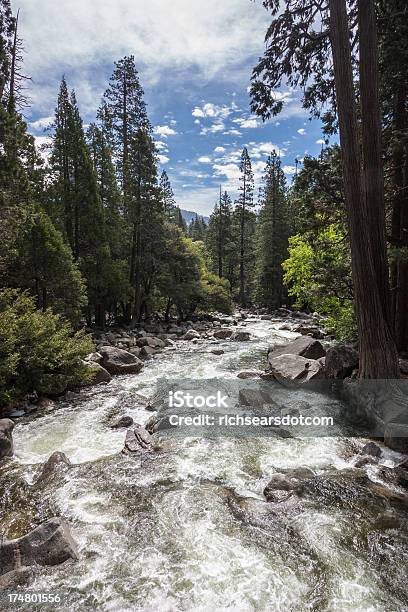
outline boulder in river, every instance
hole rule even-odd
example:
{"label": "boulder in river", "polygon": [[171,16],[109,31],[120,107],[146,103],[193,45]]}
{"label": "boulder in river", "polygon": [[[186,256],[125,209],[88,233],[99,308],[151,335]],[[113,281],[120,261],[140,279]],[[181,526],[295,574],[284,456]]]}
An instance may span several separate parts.
{"label": "boulder in river", "polygon": [[197,331],[193,329],[189,329],[186,333],[182,338],[183,339],[188,341],[201,338],[200,337],[200,335]]}
{"label": "boulder in river", "polygon": [[26,535],[14,540],[3,541],[1,548],[0,565],[0,577],[6,575],[21,568],[26,568],[38,565],[43,566],[54,566],[62,563],[70,559],[76,560],[79,558],[76,544],[71,535],[68,524],[63,520],[59,518],[52,518],[41,525]]}
{"label": "boulder in river", "polygon": [[319,361],[311,359],[307,359],[298,355],[288,354],[284,354],[274,357],[272,352],[269,357],[269,363],[270,373],[274,378],[280,382],[285,383],[297,382],[304,383],[313,380],[324,378],[324,370]]}
{"label": "boulder in river", "polygon": [[126,436],[124,452],[130,453],[141,452],[146,452],[152,450],[152,437],[150,433],[144,428],[138,425],[133,429],[129,429]]}
{"label": "boulder in river", "polygon": [[272,348],[268,353],[268,359],[272,359],[284,354],[290,354],[299,356],[308,359],[317,360],[327,354],[321,343],[317,340],[308,336],[303,336],[296,339],[285,345]]}
{"label": "boulder in river", "polygon": [[143,367],[143,362],[130,352],[110,346],[103,346],[99,351],[103,358],[102,366],[111,374],[136,374],[140,372]]}
{"label": "boulder in river", "polygon": [[220,328],[222,329],[217,329],[213,334],[214,338],[222,340],[225,339],[229,339],[233,335],[233,331],[231,329],[225,328]]}
{"label": "boulder in river", "polygon": [[10,419],[6,418],[4,419],[0,419],[0,460],[4,458],[9,457],[13,455],[13,444],[12,433],[14,426],[14,422]]}
{"label": "boulder in river", "polygon": [[240,330],[238,330],[232,334],[231,339],[232,341],[243,342],[249,341],[251,340],[251,336],[249,332],[244,331]]}
{"label": "boulder in river", "polygon": [[44,465],[40,474],[36,481],[36,484],[41,484],[53,477],[54,475],[59,474],[63,471],[72,466],[71,462],[65,454],[65,453],[59,451],[55,451],[49,458]]}
{"label": "boulder in river", "polygon": [[263,371],[257,370],[251,370],[247,371],[243,371],[239,372],[237,376],[238,378],[243,380],[260,378],[263,373]]}
{"label": "boulder in river", "polygon": [[124,415],[111,424],[111,428],[113,429],[128,428],[132,426],[134,422],[132,417],[128,416],[129,415]]}
{"label": "boulder in river", "polygon": [[380,448],[375,442],[371,441],[367,443],[366,443],[362,449],[360,454],[378,458],[381,456],[382,452],[381,448]]}
{"label": "boulder in river", "polygon": [[359,360],[357,351],[352,347],[344,345],[340,345],[336,347],[329,348],[326,354],[325,366],[327,378],[334,379],[343,379],[351,375],[353,371],[358,367]]}
{"label": "boulder in river", "polygon": [[226,352],[222,349],[212,349],[210,352],[215,355],[222,355]]}
{"label": "boulder in river", "polygon": [[107,382],[107,383],[111,381],[112,377],[111,375],[103,366],[96,362],[90,361],[83,361],[83,363],[86,368],[90,378],[89,382],[86,380],[84,384],[96,385]]}

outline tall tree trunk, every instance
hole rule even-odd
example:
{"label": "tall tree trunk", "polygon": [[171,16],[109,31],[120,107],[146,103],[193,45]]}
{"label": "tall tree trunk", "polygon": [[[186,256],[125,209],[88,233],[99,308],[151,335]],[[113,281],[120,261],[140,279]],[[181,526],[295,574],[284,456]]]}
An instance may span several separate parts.
{"label": "tall tree trunk", "polygon": [[[398,378],[399,374],[397,351],[387,316],[387,310],[383,288],[386,270],[379,270],[380,261],[386,262],[386,254],[374,255],[374,249],[386,248],[384,243],[373,242],[385,233],[385,217],[379,215],[378,210],[372,214],[364,193],[365,181],[361,175],[360,153],[356,107],[351,58],[351,49],[346,4],[346,0],[329,0],[331,37],[342,156],[344,184],[349,227],[355,302],[359,333],[360,357],[360,378]],[[363,50],[362,62],[369,61],[371,54]],[[368,68],[362,67],[364,75],[368,74]],[[363,46],[372,44],[365,42]]]}
{"label": "tall tree trunk", "polygon": [[241,305],[245,305],[246,300],[245,291],[245,265],[244,261],[245,255],[245,216],[246,194],[246,178],[244,174],[243,194],[242,201],[241,217],[240,240],[240,289],[239,300]]}
{"label": "tall tree trunk", "polygon": [[[406,105],[407,101],[407,89],[405,83],[400,82],[395,93],[394,114],[394,135],[393,166],[394,170],[393,177],[393,185],[394,191],[392,217],[392,242],[397,248],[408,247],[408,211],[407,172],[406,167],[408,158],[406,148],[402,141],[403,134],[406,129],[407,123]],[[394,320],[396,341],[398,350],[403,351],[408,351],[408,263],[404,257],[395,257],[392,263],[391,271]]]}

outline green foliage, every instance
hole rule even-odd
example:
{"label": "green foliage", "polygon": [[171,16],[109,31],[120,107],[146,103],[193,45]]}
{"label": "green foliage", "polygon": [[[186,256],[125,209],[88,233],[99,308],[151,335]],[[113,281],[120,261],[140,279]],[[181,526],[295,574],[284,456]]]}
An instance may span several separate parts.
{"label": "green foliage", "polygon": [[79,384],[85,375],[85,369],[81,362],[82,358],[94,349],[90,337],[79,331],[73,334],[70,325],[49,309],[43,311],[36,309],[34,300],[26,293],[10,289],[2,289],[0,293],[0,406],[18,399],[25,394],[35,392],[42,394],[60,394],[69,387]]}
{"label": "green foliage", "polygon": [[21,227],[16,242],[14,259],[9,268],[9,273],[6,279],[8,285],[28,289],[32,295],[36,297],[37,306],[44,310],[50,306],[55,313],[63,315],[70,320],[73,324],[78,325],[80,320],[82,307],[86,304],[86,296],[84,283],[77,265],[74,263],[72,253],[68,245],[64,241],[62,234],[55,228],[45,211],[38,205],[32,205],[26,212],[27,216],[25,222]]}
{"label": "green foliage", "polygon": [[309,308],[329,317],[329,325],[340,338],[350,340],[355,338],[356,328],[352,303],[351,268],[349,248],[345,235],[338,225],[332,224],[316,235],[309,234],[292,236],[289,240],[289,258],[283,263],[284,275],[284,281],[289,287],[288,294],[296,299],[296,306]]}

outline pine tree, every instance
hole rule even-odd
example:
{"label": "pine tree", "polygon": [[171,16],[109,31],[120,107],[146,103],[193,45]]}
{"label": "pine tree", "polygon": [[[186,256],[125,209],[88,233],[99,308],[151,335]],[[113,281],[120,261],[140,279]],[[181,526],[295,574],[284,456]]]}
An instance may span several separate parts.
{"label": "pine tree", "polygon": [[287,255],[287,242],[288,238],[286,200],[286,181],[279,157],[274,150],[268,158],[263,179],[263,186],[259,203],[261,207],[258,220],[257,229],[256,299],[259,304],[272,310],[282,306],[283,292],[283,281],[282,264]]}
{"label": "pine tree", "polygon": [[175,222],[176,210],[176,202],[171,184],[166,171],[163,169],[160,179],[160,188],[163,200],[164,208],[166,215],[170,221]]}
{"label": "pine tree", "polygon": [[145,104],[143,98],[144,93],[139,80],[138,72],[135,65],[134,56],[129,56],[116,62],[109,86],[104,95],[104,103],[98,115],[105,125],[107,133],[109,133],[114,156],[117,161],[117,172],[122,192],[125,212],[129,209],[132,196],[130,185],[131,178],[130,159],[131,142],[140,128],[149,128]]}
{"label": "pine tree", "polygon": [[227,192],[222,193],[221,187],[219,202],[215,205],[213,213],[210,217],[206,239],[206,245],[213,263],[213,270],[217,273],[220,278],[224,277],[228,277],[230,250],[231,252],[232,230],[232,200]]}
{"label": "pine tree", "polygon": [[240,166],[240,185],[239,190],[240,194],[236,204],[235,212],[237,217],[239,217],[239,279],[240,283],[238,300],[241,305],[247,305],[249,301],[249,264],[252,252],[252,243],[254,227],[254,214],[252,210],[254,207],[254,179],[251,161],[246,147],[242,151]]}

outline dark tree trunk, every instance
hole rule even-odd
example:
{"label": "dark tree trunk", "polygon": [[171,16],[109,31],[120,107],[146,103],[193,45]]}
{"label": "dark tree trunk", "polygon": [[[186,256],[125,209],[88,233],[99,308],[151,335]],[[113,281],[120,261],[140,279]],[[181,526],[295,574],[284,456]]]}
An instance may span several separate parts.
{"label": "dark tree trunk", "polygon": [[[374,254],[375,249],[385,249],[385,242],[378,243],[379,237],[385,235],[385,215],[380,215],[378,209],[373,214],[364,195],[366,182],[361,173],[360,154],[356,105],[352,70],[348,20],[345,0],[329,0],[330,14],[331,37],[342,156],[344,184],[349,227],[355,302],[359,333],[360,355],[360,370],[359,374],[361,378],[398,378],[399,374],[397,351],[387,316],[387,300],[384,291],[384,280],[387,271],[378,269],[381,261],[385,267],[386,253]],[[372,42],[363,41],[361,62],[372,62],[374,58],[371,49]],[[376,68],[361,66],[362,81],[367,88],[366,76]],[[372,26],[370,15],[371,7],[366,8],[371,26],[364,25],[365,36],[372,36]],[[376,123],[371,114],[376,111],[371,110],[368,119],[363,117],[364,131],[371,122]],[[372,0],[361,0],[366,4],[372,4]],[[376,165],[377,152],[375,152],[373,164]],[[365,150],[367,164],[370,158]],[[367,94],[366,90],[361,94],[366,98]],[[378,181],[376,176],[375,183],[378,187]],[[365,101],[363,108],[368,107]]]}

